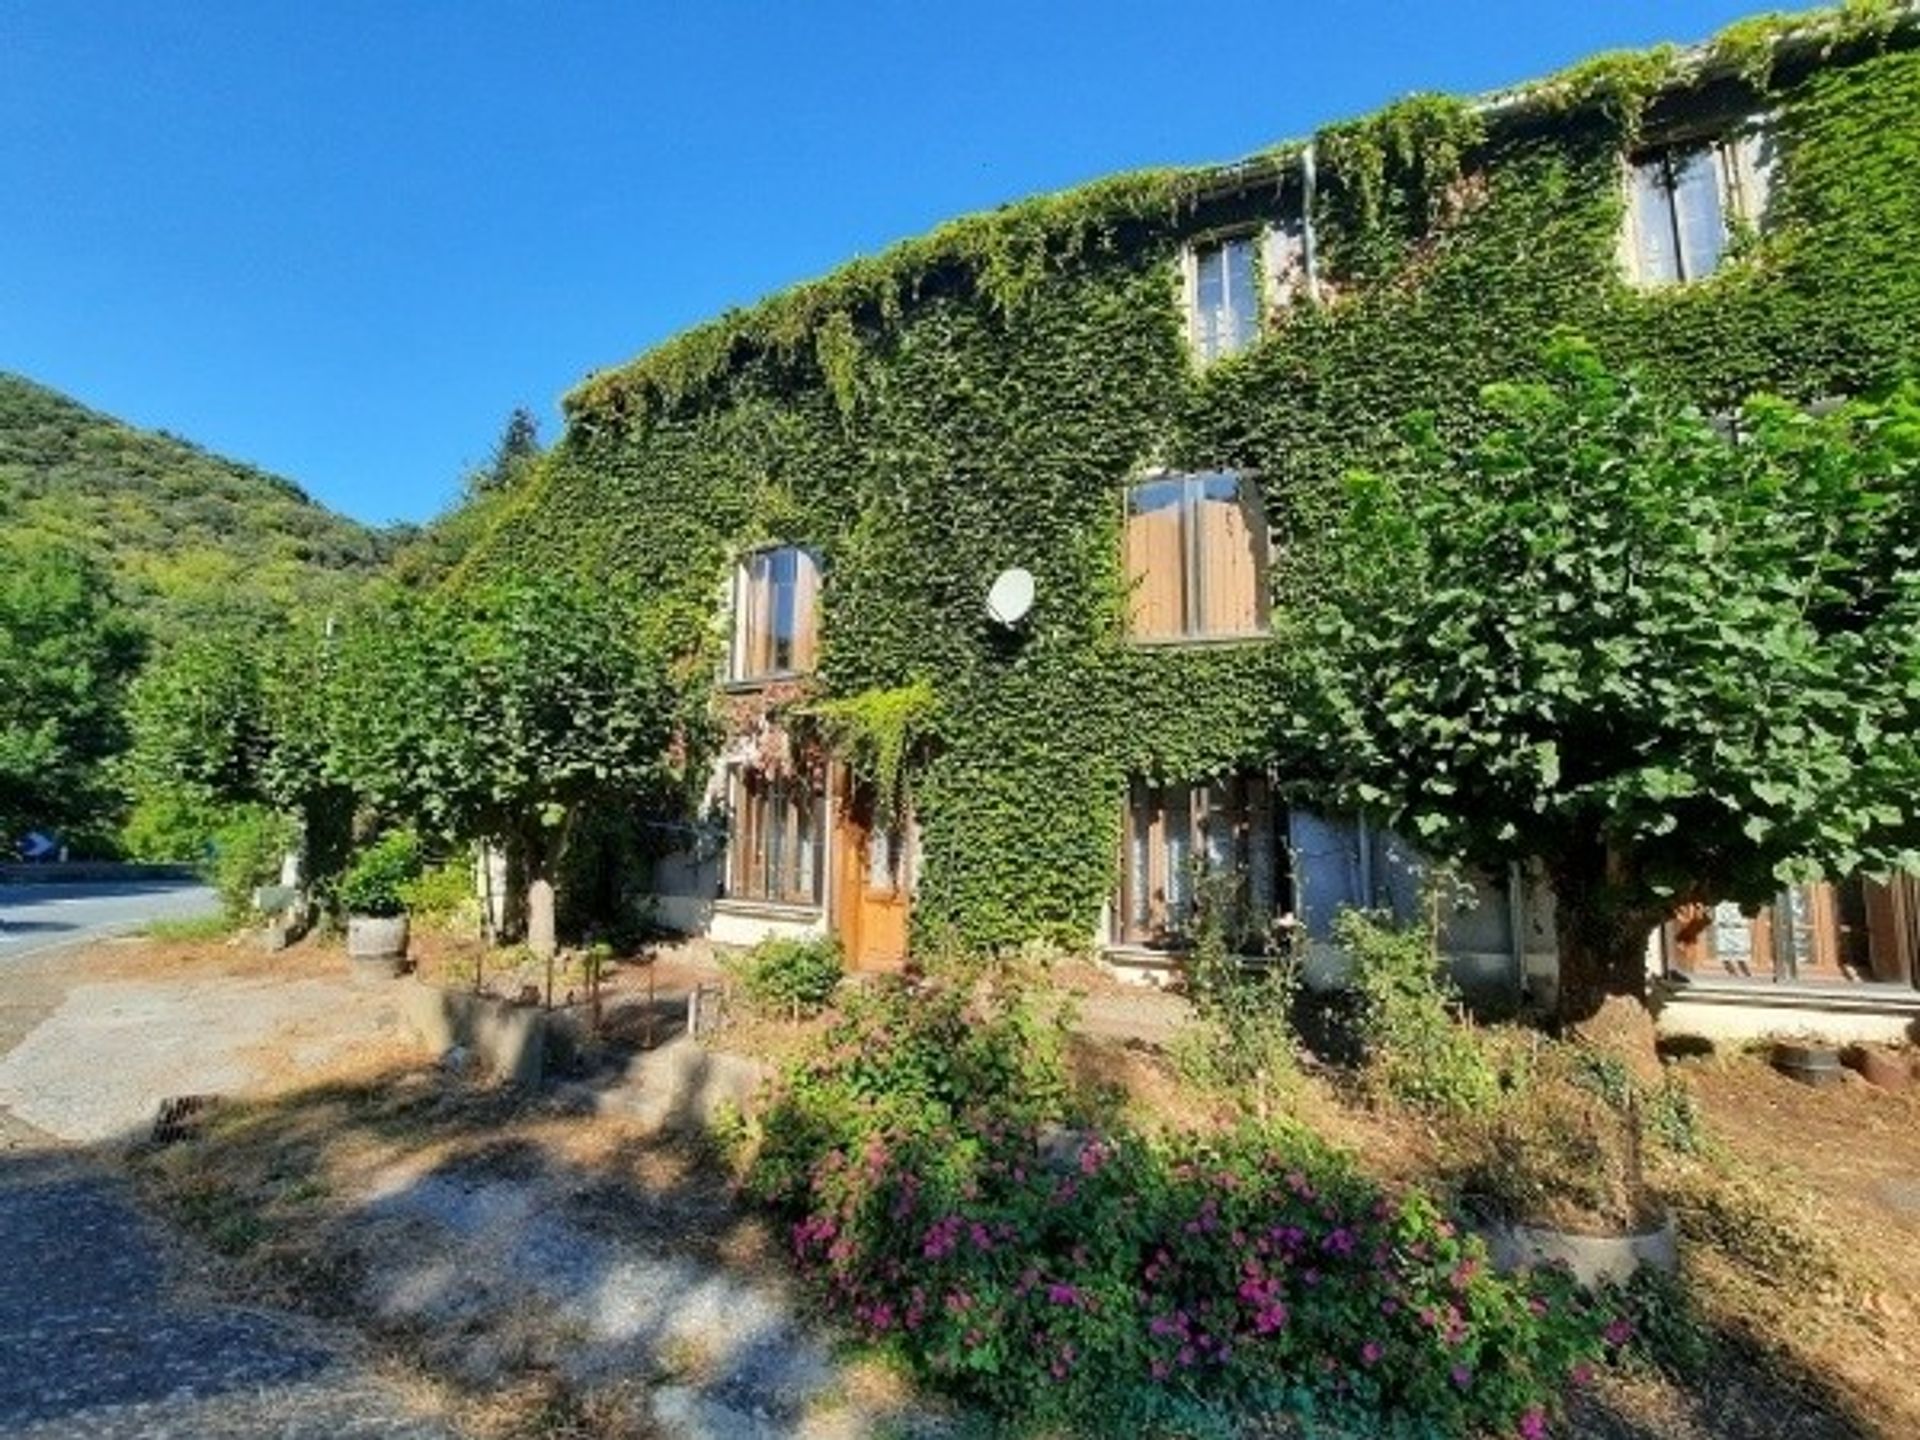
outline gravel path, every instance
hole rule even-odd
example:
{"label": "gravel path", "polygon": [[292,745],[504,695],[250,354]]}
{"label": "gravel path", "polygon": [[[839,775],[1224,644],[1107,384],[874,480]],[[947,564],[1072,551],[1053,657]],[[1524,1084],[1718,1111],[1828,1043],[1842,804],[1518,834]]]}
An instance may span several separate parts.
{"label": "gravel path", "polygon": [[352,1437],[356,1440],[424,1440],[453,1433],[400,1403],[390,1390],[338,1355],[322,1338],[292,1319],[200,1299],[171,1272],[155,1235],[134,1207],[124,1182],[58,1151],[13,1149],[0,1162],[0,1226],[14,1259],[0,1270],[0,1434],[16,1437],[129,1437],[281,1437],[286,1440]]}

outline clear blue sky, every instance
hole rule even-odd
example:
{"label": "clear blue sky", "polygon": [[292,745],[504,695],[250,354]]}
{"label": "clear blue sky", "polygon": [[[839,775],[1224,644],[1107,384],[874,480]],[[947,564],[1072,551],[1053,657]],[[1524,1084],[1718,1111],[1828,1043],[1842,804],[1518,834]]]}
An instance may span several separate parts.
{"label": "clear blue sky", "polygon": [[286,474],[327,504],[370,522],[425,518],[453,498],[462,469],[486,455],[512,405],[527,403],[554,437],[558,396],[590,370],[626,359],[686,326],[965,212],[1137,166],[1230,159],[1419,88],[1474,92],[1536,76],[1599,49],[1705,36],[1759,0],[1373,0],[1365,5],[1064,3],[774,4],[468,0],[0,0],[0,365],[65,390],[94,406]]}

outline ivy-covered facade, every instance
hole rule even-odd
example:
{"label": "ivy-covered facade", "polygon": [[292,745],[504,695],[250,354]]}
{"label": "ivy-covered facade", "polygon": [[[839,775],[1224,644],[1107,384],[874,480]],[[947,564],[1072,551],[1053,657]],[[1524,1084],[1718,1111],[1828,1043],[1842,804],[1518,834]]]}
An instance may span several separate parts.
{"label": "ivy-covered facade", "polygon": [[[681,688],[688,850],[656,865],[663,917],[741,941],[772,929],[875,927],[860,944],[877,956],[905,942],[1114,944],[1125,959],[1175,939],[1192,901],[1181,887],[1211,859],[1257,873],[1278,915],[1342,897],[1375,902],[1411,885],[1404,846],[1314,806],[1315,757],[1277,740],[1285,657],[1270,635],[1265,546],[1304,543],[1299,496],[1389,453],[1401,418],[1420,410],[1464,443],[1486,424],[1481,386],[1538,372],[1549,336],[1577,330],[1614,362],[1643,366],[1718,414],[1760,389],[1811,404],[1884,386],[1920,359],[1920,44],[1901,5],[1858,4],[1805,21],[1748,21],[1698,49],[1606,56],[1510,94],[1474,101],[1419,95],[1228,167],[1132,174],[959,221],[592,376],[568,397],[566,438],[469,565],[535,564],[642,594],[634,624],[672,663]],[[1551,983],[1550,914],[1542,896],[1493,887],[1459,933],[1495,979]],[[1017,567],[1034,577],[1031,611],[1006,625],[984,603],[995,577]]]}

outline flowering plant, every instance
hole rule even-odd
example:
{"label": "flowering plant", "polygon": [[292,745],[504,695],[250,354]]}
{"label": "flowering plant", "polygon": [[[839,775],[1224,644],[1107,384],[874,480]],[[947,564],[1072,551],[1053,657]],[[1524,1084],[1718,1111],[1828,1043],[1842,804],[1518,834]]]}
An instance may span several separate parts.
{"label": "flowering plant", "polygon": [[1368,1433],[1402,1425],[1449,1433],[1540,1434],[1566,1385],[1631,1336],[1631,1323],[1558,1272],[1504,1278],[1423,1193],[1389,1194],[1310,1133],[1292,1124],[1247,1122],[1225,1135],[1151,1138],[1117,1125],[1071,1130],[1058,1059],[1024,1001],[934,986],[864,998],[790,1074],[764,1117],[747,1187],[788,1216],[791,1251],[829,1305],[865,1337],[891,1346],[921,1372],[1002,1412],[1045,1424],[1140,1427],[1171,1419],[1182,1405],[1287,1409],[1363,1419]]}

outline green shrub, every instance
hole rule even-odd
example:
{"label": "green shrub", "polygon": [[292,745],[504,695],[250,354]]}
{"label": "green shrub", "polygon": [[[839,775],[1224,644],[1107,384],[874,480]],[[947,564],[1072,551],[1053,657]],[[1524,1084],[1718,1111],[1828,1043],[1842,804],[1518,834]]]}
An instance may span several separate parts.
{"label": "green shrub", "polygon": [[830,937],[777,937],[764,940],[743,955],[731,967],[747,1003],[765,1013],[797,1017],[815,1014],[831,999],[843,975],[842,949],[837,939]]}
{"label": "green shrub", "polygon": [[336,894],[340,905],[351,915],[386,917],[405,913],[405,889],[420,878],[423,869],[419,839],[411,829],[393,830],[358,852],[337,883]]}
{"label": "green shrub", "polygon": [[441,923],[478,922],[480,910],[471,858],[463,854],[438,864],[427,866],[414,878],[398,886],[401,902],[408,914],[415,917]]}
{"label": "green shrub", "polygon": [[227,807],[169,791],[139,795],[131,809],[120,834],[120,845],[129,859],[140,862],[205,864],[215,851],[217,835],[223,824],[234,818]]}
{"label": "green shrub", "polygon": [[251,917],[255,889],[278,881],[285,855],[299,842],[298,824],[292,818],[260,806],[238,806],[215,833],[210,875],[228,917],[236,923]]}
{"label": "green shrub", "polygon": [[1297,1038],[1291,1018],[1297,991],[1297,967],[1292,955],[1284,952],[1250,959],[1240,954],[1236,939],[1245,940],[1235,922],[1244,910],[1228,877],[1208,876],[1197,880],[1193,947],[1186,960],[1186,986],[1199,1023],[1177,1038],[1176,1052],[1182,1071],[1193,1081],[1235,1099],[1256,1113],[1266,1113],[1273,1095],[1296,1074]]}
{"label": "green shrub", "polygon": [[1357,1001],[1353,1023],[1370,1080],[1382,1095],[1421,1110],[1464,1112],[1489,1104],[1498,1091],[1497,1073],[1463,1015],[1458,993],[1438,956],[1431,931],[1419,928],[1397,928],[1361,911],[1347,910],[1335,922],[1335,939],[1353,961],[1352,983]]}

